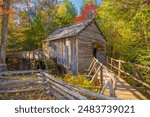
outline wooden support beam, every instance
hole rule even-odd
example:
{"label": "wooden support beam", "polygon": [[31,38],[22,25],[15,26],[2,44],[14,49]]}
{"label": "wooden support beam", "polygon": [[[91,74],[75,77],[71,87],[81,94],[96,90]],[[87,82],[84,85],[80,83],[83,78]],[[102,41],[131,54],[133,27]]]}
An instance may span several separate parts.
{"label": "wooden support beam", "polygon": [[94,69],[96,65],[96,63],[99,61],[97,60],[96,60],[91,69],[88,75],[89,77],[90,75]]}
{"label": "wooden support beam", "polygon": [[95,59],[93,59],[91,63],[89,69],[88,67],[88,71],[90,71],[92,67],[95,62]]}
{"label": "wooden support beam", "polygon": [[91,81],[89,82],[92,83],[95,79],[102,66],[101,63],[93,76]]}

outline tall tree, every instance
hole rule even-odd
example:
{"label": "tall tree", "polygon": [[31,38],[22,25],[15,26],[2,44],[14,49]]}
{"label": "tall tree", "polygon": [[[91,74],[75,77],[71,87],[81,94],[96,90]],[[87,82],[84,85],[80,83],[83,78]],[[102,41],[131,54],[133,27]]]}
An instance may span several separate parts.
{"label": "tall tree", "polygon": [[0,50],[1,48],[0,58],[1,64],[5,64],[6,62],[6,45],[8,30],[8,21],[10,6],[10,0],[3,0],[1,5],[2,9],[2,22],[1,35],[2,35],[1,38],[1,47]]}

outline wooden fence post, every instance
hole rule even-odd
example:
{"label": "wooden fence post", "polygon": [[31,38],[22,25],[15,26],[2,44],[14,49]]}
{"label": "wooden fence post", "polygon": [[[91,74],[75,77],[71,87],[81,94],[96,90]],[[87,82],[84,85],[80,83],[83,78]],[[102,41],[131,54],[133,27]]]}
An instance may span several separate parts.
{"label": "wooden fence post", "polygon": [[109,59],[111,60],[110,63],[111,66],[110,67],[112,71],[113,62],[112,58]]}
{"label": "wooden fence post", "polygon": [[136,66],[137,65],[133,64],[133,76],[136,77]]}
{"label": "wooden fence post", "polygon": [[115,97],[115,89],[114,88],[112,78],[109,83],[109,89],[110,97]]}
{"label": "wooden fence post", "polygon": [[118,68],[118,75],[120,78],[121,74],[121,70],[120,72],[121,68],[121,61],[119,59]]}
{"label": "wooden fence post", "polygon": [[100,82],[99,80],[100,84],[100,88],[104,87],[103,86],[103,64],[100,69],[100,80],[99,78]]}
{"label": "wooden fence post", "polygon": [[[133,76],[136,77],[136,66],[137,65],[133,64]],[[132,80],[132,83],[135,88],[135,83],[133,78]]]}
{"label": "wooden fence post", "polygon": [[106,61],[106,67],[110,68],[109,67],[109,61],[107,56]]}

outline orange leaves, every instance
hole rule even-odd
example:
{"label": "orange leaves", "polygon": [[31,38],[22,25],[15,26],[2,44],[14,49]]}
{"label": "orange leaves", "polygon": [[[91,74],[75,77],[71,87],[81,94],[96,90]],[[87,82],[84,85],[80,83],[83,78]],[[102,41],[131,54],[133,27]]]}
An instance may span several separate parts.
{"label": "orange leaves", "polygon": [[[0,15],[7,14],[13,14],[13,10],[11,9],[8,10],[3,8],[4,3],[5,4],[4,0],[0,0],[0,6],[1,4],[0,9]],[[13,0],[13,2],[17,2],[17,0]],[[8,3],[7,2],[7,4],[8,4]]]}
{"label": "orange leaves", "polygon": [[13,14],[13,10],[11,8],[10,10],[6,10],[2,9],[2,14]]}
{"label": "orange leaves", "polygon": [[95,17],[96,13],[96,9],[99,7],[95,5],[91,2],[90,2],[88,3],[84,6],[82,11],[81,12],[81,16],[76,17],[75,20],[76,23],[79,22],[85,21],[94,17]]}

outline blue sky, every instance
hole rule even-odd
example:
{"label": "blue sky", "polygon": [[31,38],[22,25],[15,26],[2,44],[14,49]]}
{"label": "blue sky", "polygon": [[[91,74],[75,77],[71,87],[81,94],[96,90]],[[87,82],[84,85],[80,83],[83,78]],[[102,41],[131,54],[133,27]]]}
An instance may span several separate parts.
{"label": "blue sky", "polygon": [[83,2],[83,0],[70,0],[75,6],[77,8],[78,12],[79,12]]}

